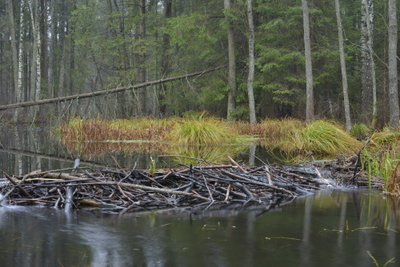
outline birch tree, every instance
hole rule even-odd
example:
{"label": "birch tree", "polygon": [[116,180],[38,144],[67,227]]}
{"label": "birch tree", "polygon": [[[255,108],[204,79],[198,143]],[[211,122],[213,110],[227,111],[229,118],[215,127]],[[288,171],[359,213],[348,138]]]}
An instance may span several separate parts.
{"label": "birch tree", "polygon": [[236,87],[237,87],[236,82],[236,66],[235,49],[235,45],[234,34],[230,17],[231,7],[231,0],[224,0],[224,4],[225,18],[227,25],[228,52],[228,81],[229,91],[228,95],[227,116],[228,121],[233,119],[233,113],[235,109]]}
{"label": "birch tree", "polygon": [[16,101],[19,102],[23,100],[23,54],[24,50],[23,49],[25,29],[24,24],[25,24],[24,19],[24,17],[25,1],[23,0],[21,1],[20,2],[20,14],[19,31],[18,52],[18,88],[16,97]]}
{"label": "birch tree", "polygon": [[252,0],[247,0],[247,10],[248,16],[249,34],[248,42],[249,46],[249,70],[247,84],[248,93],[249,109],[250,123],[256,123],[255,104],[253,88],[254,74],[255,65],[254,54],[254,26],[252,6]]}
{"label": "birch tree", "polygon": [[49,0],[50,9],[49,14],[49,31],[50,35],[48,39],[48,66],[47,73],[48,71],[47,78],[47,83],[49,95],[50,97],[54,97],[55,95],[54,84],[54,62],[55,40],[56,28],[55,7],[55,0]]}
{"label": "birch tree", "polygon": [[[373,0],[362,0],[361,3],[362,8],[361,35],[361,52],[362,66],[361,70],[362,88],[362,100],[363,112],[368,114],[365,120],[370,122],[373,128],[376,124],[377,112],[376,80],[375,65],[373,47],[373,23],[374,13]],[[372,116],[370,119],[370,113]],[[371,113],[371,108],[372,109],[372,115]]]}
{"label": "birch tree", "polygon": [[14,95],[16,100],[13,100],[19,102],[20,91],[19,93],[18,90],[18,61],[16,35],[15,26],[14,13],[13,2],[12,0],[8,0],[7,3],[7,9],[9,20],[10,36],[11,42],[12,64],[13,77],[14,87]]}
{"label": "birch tree", "polygon": [[339,51],[340,55],[341,74],[342,76],[342,87],[343,91],[344,107],[345,112],[346,130],[350,131],[352,127],[350,112],[350,107],[348,93],[348,87],[347,74],[345,56],[344,46],[343,35],[343,30],[341,17],[340,12],[340,5],[339,0],[335,0],[335,6],[337,22],[338,32]]}
{"label": "birch tree", "polygon": [[309,14],[308,5],[307,0],[302,0],[303,19],[304,39],[305,58],[306,80],[306,122],[308,123],[314,120],[314,106],[313,85],[313,75],[312,71],[311,50],[310,37]]}
{"label": "birch tree", "polygon": [[37,101],[40,97],[40,85],[41,76],[40,78],[41,63],[40,58],[41,60],[40,49],[41,46],[40,39],[39,12],[39,5],[37,0],[32,0],[34,1],[29,1],[29,5],[31,21],[33,38],[32,51],[31,70],[30,77],[31,78],[30,83],[30,87],[33,95],[31,99]]}
{"label": "birch tree", "polygon": [[388,43],[388,56],[389,78],[389,99],[390,115],[390,119],[389,126],[394,129],[399,128],[399,111],[398,88],[398,84],[397,61],[397,51],[398,33],[397,35],[398,28],[397,23],[396,0],[388,0],[388,16],[389,20],[388,35],[389,42]]}

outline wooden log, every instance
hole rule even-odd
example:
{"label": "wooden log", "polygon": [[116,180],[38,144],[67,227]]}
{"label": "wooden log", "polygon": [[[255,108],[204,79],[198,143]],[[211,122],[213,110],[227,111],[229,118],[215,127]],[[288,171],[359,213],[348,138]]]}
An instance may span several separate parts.
{"label": "wooden log", "polygon": [[75,100],[92,97],[117,93],[129,90],[132,90],[141,88],[145,88],[150,86],[178,80],[187,79],[193,77],[200,76],[224,68],[224,66],[220,66],[215,68],[183,75],[152,81],[142,83],[135,85],[123,86],[111,89],[102,90],[86,93],[77,94],[68,96],[52,98],[35,101],[29,101],[11,104],[5,105],[0,106],[0,111],[5,110],[25,107],[42,105],[52,103],[54,103],[71,100]]}

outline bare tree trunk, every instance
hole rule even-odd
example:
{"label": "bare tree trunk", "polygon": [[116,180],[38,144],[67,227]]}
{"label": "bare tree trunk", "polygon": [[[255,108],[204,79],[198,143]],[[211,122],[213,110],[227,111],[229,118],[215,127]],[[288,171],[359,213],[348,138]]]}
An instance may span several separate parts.
{"label": "bare tree trunk", "polygon": [[63,94],[64,92],[65,71],[65,37],[66,17],[66,6],[65,1],[67,0],[61,0],[60,3],[60,17],[59,28],[60,48],[61,57],[60,60],[59,79],[58,94],[59,96]]}
{"label": "bare tree trunk", "polygon": [[32,0],[29,4],[31,20],[32,27],[33,41],[32,52],[31,73],[30,86],[33,93],[33,100],[37,101],[40,97],[41,74],[40,69],[41,71],[41,63],[40,59],[41,59],[40,51],[41,43],[40,35],[39,14],[39,5],[38,0]]}
{"label": "bare tree trunk", "polygon": [[20,1],[20,27],[19,42],[18,47],[19,45],[18,52],[18,89],[16,92],[16,100],[17,102],[21,102],[23,98],[23,94],[22,90],[23,84],[23,50],[24,36],[25,32],[24,23],[24,0]]}
{"label": "bare tree trunk", "polygon": [[339,48],[340,58],[341,69],[342,79],[343,94],[344,100],[344,108],[345,112],[346,130],[350,131],[352,127],[350,112],[350,107],[348,93],[348,87],[347,74],[345,56],[344,46],[343,35],[343,30],[340,12],[340,5],[339,0],[335,0],[335,5],[337,21],[338,31]]}
{"label": "bare tree trunk", "polygon": [[[362,0],[362,21],[361,25],[362,35],[361,41],[362,55],[363,64],[362,69],[362,79],[363,87],[362,96],[363,108],[367,110],[367,112],[368,118],[366,118],[370,123],[371,121],[371,126],[374,127],[377,121],[377,113],[376,78],[373,45],[373,0]],[[372,120],[369,116],[370,112],[368,112],[372,107]]]}
{"label": "bare tree trunk", "polygon": [[228,83],[229,89],[227,109],[227,120],[233,120],[233,113],[235,109],[236,87],[236,66],[235,49],[234,34],[230,19],[231,1],[229,0],[224,0],[225,17],[228,27],[227,31],[228,45]]}
{"label": "bare tree trunk", "polygon": [[[163,37],[162,53],[161,68],[161,72],[163,77],[167,76],[169,71],[169,55],[168,50],[170,46],[170,38],[168,34],[164,32]],[[164,15],[166,20],[172,16],[172,0],[164,0]]]}
{"label": "bare tree trunk", "polygon": [[[170,44],[170,37],[167,33],[163,32],[162,48],[161,69],[161,73],[162,77],[167,77],[170,71],[170,64],[169,60],[170,56],[169,52]],[[160,112],[161,116],[166,114],[167,110],[167,106],[165,102],[166,96],[168,92],[168,88],[165,87],[168,85],[161,85],[163,90],[162,91],[160,90],[159,98],[160,108]],[[172,16],[172,0],[164,0],[164,13],[165,21]]]}
{"label": "bare tree trunk", "polygon": [[13,77],[14,89],[14,98],[12,102],[18,102],[20,94],[18,91],[18,57],[17,50],[16,33],[15,28],[14,13],[13,2],[12,0],[8,0],[7,3],[9,22],[11,44],[12,60]]}
{"label": "bare tree trunk", "polygon": [[310,35],[309,16],[308,5],[307,0],[302,0],[303,19],[304,37],[305,54],[306,82],[306,122],[309,123],[314,120],[314,106],[313,85],[313,76],[312,69],[311,52]]}
{"label": "bare tree trunk", "polygon": [[55,40],[56,29],[55,8],[55,0],[49,0],[50,10],[50,35],[48,41],[48,55],[49,53],[48,60],[48,90],[50,98],[55,96],[54,83],[54,62]]}
{"label": "bare tree trunk", "polygon": [[253,17],[252,4],[252,0],[247,0],[247,11],[248,15],[249,33],[249,69],[247,85],[248,89],[249,109],[250,123],[256,123],[255,103],[254,96],[253,88],[254,74],[255,63],[254,56],[254,24]]}
{"label": "bare tree trunk", "polygon": [[389,124],[390,128],[395,129],[399,128],[399,110],[398,87],[397,59],[397,51],[398,33],[397,35],[398,28],[397,23],[396,0],[388,0],[388,16],[389,20],[388,35],[389,40],[388,51],[389,78],[389,96],[390,116],[390,120]]}
{"label": "bare tree trunk", "polygon": [[[139,5],[141,20],[140,18],[139,29],[139,40],[143,40],[145,39],[146,31],[146,0],[139,0]],[[138,56],[138,82],[142,83],[146,81],[146,75],[147,77],[145,62],[146,64],[146,57],[145,53],[141,51],[139,55]],[[142,115],[147,115],[147,98],[148,94],[146,92],[146,88],[142,88],[140,89],[139,90],[139,114]]]}

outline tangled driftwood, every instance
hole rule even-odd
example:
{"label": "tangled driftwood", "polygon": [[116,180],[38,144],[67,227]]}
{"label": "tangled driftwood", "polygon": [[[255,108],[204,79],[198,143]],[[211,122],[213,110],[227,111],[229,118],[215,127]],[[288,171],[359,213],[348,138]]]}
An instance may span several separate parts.
{"label": "tangled driftwood", "polygon": [[[316,167],[275,167],[264,165],[259,167],[249,168],[240,165],[233,161],[232,165],[191,166],[178,170],[170,169],[151,174],[147,171],[141,170],[104,169],[96,170],[81,168],[46,171],[34,171],[21,177],[5,175],[0,184],[1,195],[0,202],[7,200],[8,204],[19,205],[42,205],[63,208],[70,208],[95,207],[107,212],[123,213],[129,211],[142,211],[178,207],[205,208],[215,207],[260,205],[269,208],[291,200],[300,195],[304,195],[320,189],[331,184],[333,180],[324,179]],[[353,166],[342,167],[332,164],[323,170],[333,178],[337,178],[343,182],[352,182]],[[367,185],[365,178],[361,177],[355,181],[360,185]],[[372,183],[374,187],[383,187],[380,181]]]}

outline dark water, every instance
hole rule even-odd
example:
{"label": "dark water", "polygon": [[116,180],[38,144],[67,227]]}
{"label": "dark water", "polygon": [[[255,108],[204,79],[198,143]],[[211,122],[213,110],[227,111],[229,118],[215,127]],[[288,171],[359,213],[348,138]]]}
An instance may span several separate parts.
{"label": "dark water", "polygon": [[320,192],[315,196],[299,199],[293,203],[267,213],[260,211],[225,212],[221,211],[198,214],[190,214],[189,212],[156,214],[128,214],[118,217],[90,211],[82,211],[71,214],[67,214],[62,211],[44,208],[0,207],[0,266],[7,266],[364,266],[375,266],[369,253],[382,265],[390,259],[395,258],[398,263],[389,266],[399,266],[400,258],[400,206],[393,200],[384,198],[379,194],[366,191],[356,191],[344,192],[334,191],[332,192]]}

